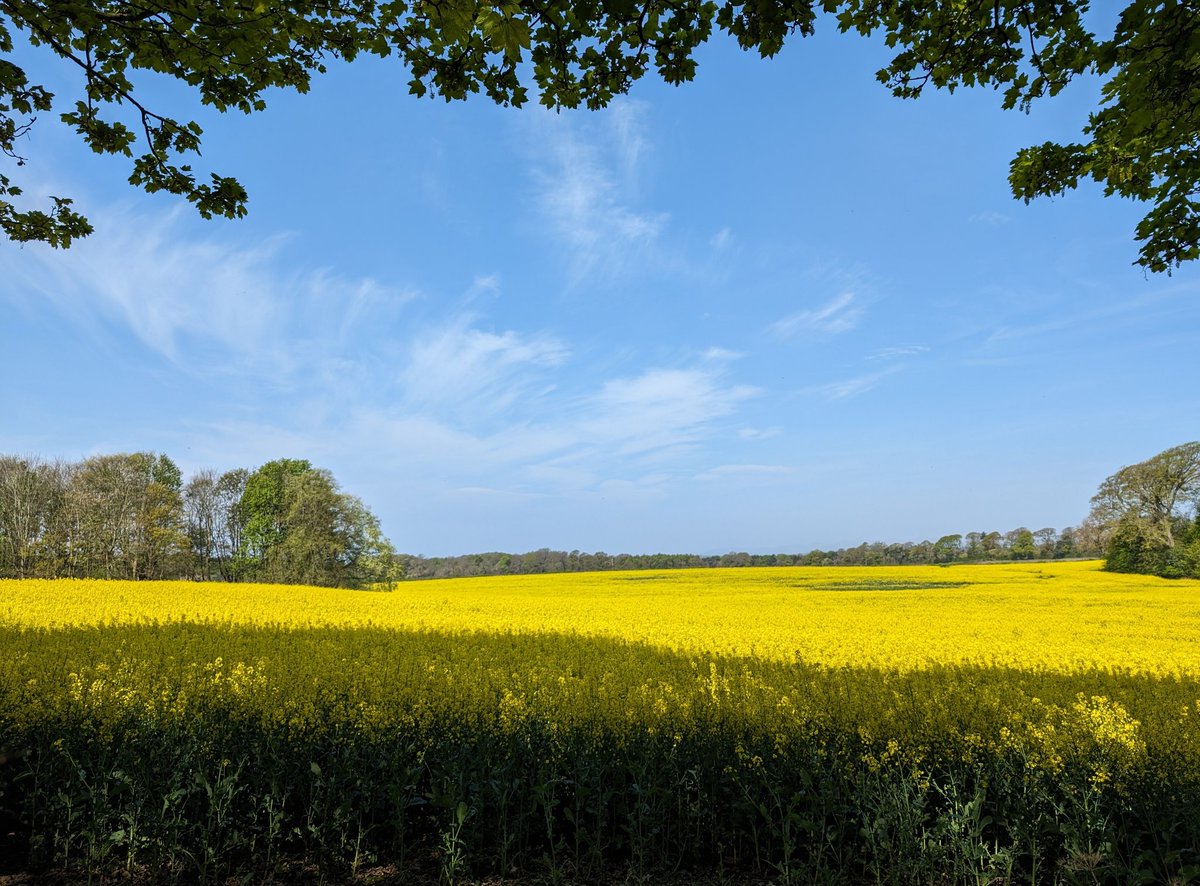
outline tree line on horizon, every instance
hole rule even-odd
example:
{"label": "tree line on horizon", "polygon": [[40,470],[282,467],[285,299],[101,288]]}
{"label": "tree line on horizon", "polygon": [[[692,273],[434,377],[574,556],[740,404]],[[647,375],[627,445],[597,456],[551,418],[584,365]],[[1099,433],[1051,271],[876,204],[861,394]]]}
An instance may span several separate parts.
{"label": "tree line on horizon", "polygon": [[145,452],[93,456],[77,462],[0,455],[0,578],[51,577],[252,581],[354,587],[389,587],[399,580],[518,574],[651,569],[769,566],[900,566],[1105,557],[1108,570],[1173,577],[1200,577],[1200,441],[1170,448],[1142,462],[1124,467],[1101,483],[1087,518],[1077,527],[966,532],[918,542],[864,543],[854,547],[798,553],[756,554],[732,552],[721,555],[596,553],[542,549],[521,554],[498,551],[438,558],[396,553],[372,512],[357,498],[342,491],[331,473],[302,459],[276,459],[254,470],[199,471],[185,483],[180,469],[166,454]]}
{"label": "tree line on horizon", "polygon": [[541,549],[523,554],[493,552],[447,557],[400,556],[405,579],[418,579],[555,572],[765,566],[895,566],[1091,558],[1103,558],[1109,571],[1150,574],[1171,578],[1200,578],[1200,442],[1189,442],[1166,450],[1144,461],[1122,468],[1102,482],[1087,517],[1078,527],[1030,529],[1022,526],[1007,532],[981,531],[945,535],[934,541],[888,543],[872,542],[834,550],[813,550],[806,553],[756,554],[733,552],[717,556],[686,554],[615,554]]}
{"label": "tree line on horizon", "polygon": [[734,551],[719,556],[558,551],[545,548],[525,553],[488,552],[440,558],[397,553],[382,533],[377,519],[360,500],[341,491],[332,474],[302,459],[277,459],[254,470],[200,471],[186,480],[169,455],[141,452],[93,456],[74,463],[0,454],[0,577],[50,577],[256,581],[354,587],[387,585],[399,580],[491,575],[650,569],[807,565],[910,565],[1101,556],[1098,534],[1083,528],[967,532],[915,543],[866,543],[851,548],[765,555]]}
{"label": "tree line on horizon", "polygon": [[0,455],[0,577],[60,577],[146,580],[175,579],[273,582],[356,587],[391,583],[400,577],[394,551],[369,509],[358,499],[341,491],[332,474],[301,459],[277,459],[252,470],[199,471],[185,482],[178,466],[164,453],[138,452],[92,456],[76,462]]}
{"label": "tree line on horizon", "polygon": [[405,579],[426,579],[493,575],[687,568],[712,568],[790,566],[871,566],[926,565],[1102,557],[1102,538],[1093,525],[1044,529],[1033,531],[1023,527],[1006,532],[979,531],[941,536],[937,541],[885,543],[877,542],[863,543],[854,547],[798,553],[753,554],[742,551],[716,555],[678,554],[642,554],[565,551],[544,548],[525,553],[490,552],[443,557],[399,555]]}

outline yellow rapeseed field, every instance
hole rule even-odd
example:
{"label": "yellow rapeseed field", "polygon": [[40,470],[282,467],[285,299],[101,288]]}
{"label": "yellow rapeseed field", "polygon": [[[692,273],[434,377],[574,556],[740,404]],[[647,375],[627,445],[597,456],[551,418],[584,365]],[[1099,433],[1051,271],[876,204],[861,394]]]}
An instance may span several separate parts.
{"label": "yellow rapeseed field", "polygon": [[0,581],[0,624],[30,627],[68,627],[179,622],[292,627],[366,627],[447,632],[553,633],[616,638],[688,654],[740,655],[767,660],[912,671],[940,664],[966,664],[1058,673],[1095,670],[1159,676],[1200,676],[1200,583],[1103,572],[1099,561],[937,567],[755,568],[540,575],[444,580],[403,584],[391,593],[274,585],[63,580]]}
{"label": "yellow rapeseed field", "polygon": [[98,873],[169,868],[183,881],[279,880],[283,859],[346,871],[370,859],[390,863],[419,851],[444,883],[461,879],[465,865],[484,874],[534,868],[592,879],[616,865],[642,869],[733,868],[782,882],[1077,882],[1075,872],[1107,867],[1107,882],[1200,882],[1200,582],[1106,573],[1097,561],[939,567],[741,568],[495,577],[403,583],[390,593],[276,585],[60,580],[0,580],[0,820],[19,821],[35,862]]}

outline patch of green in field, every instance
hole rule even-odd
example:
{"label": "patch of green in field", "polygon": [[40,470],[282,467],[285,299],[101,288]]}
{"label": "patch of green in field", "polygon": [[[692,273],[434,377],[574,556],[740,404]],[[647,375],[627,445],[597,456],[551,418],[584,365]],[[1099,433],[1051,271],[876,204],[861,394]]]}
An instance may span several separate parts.
{"label": "patch of green in field", "polygon": [[868,580],[856,579],[858,580],[819,582],[790,585],[812,590],[827,591],[889,591],[943,589],[965,587],[974,583],[966,581],[933,581],[886,579]]}

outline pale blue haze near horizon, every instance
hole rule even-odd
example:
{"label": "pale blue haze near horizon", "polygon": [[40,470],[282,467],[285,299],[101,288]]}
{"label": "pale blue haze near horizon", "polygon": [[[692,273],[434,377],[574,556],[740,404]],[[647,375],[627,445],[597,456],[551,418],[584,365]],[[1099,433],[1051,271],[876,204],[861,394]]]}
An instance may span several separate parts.
{"label": "pale blue haze near horizon", "polygon": [[[702,49],[696,81],[676,88],[648,78],[603,112],[565,112],[410,98],[400,66],[374,60],[336,66],[305,96],[275,92],[262,115],[197,113],[207,133],[197,169],[238,176],[252,196],[246,220],[205,222],[174,198],[132,190],[123,161],[93,155],[46,115],[26,142],[27,167],[8,173],[31,193],[72,195],[98,231],[68,251],[0,242],[0,452],[67,458],[140,449],[166,452],[188,473],[294,457],[325,467],[376,513],[399,550],[428,555],[544,548],[618,552],[794,552],[874,541],[917,541],[955,532],[1078,524],[1099,481],[1119,467],[1200,436],[1200,268],[1151,277],[1137,267],[1133,230],[1145,207],[1104,197],[1096,185],[1024,206],[1007,191],[1007,165],[1020,146],[1077,138],[1098,87],[1083,81],[1025,113],[1001,110],[998,93],[978,89],[896,100],[873,77],[887,56],[878,42],[838,34],[822,19],[817,37],[789,42],[780,57],[764,62],[719,37]],[[185,116],[191,101],[176,86],[150,84],[163,106]],[[49,77],[64,98],[74,75],[61,66]]]}

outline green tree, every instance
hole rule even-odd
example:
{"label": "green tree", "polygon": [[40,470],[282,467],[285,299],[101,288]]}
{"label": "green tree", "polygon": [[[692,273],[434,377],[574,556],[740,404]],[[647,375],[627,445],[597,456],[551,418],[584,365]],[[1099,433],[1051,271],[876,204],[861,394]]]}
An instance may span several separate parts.
{"label": "green tree", "polygon": [[341,586],[349,583],[350,541],[343,530],[340,508],[341,503],[331,475],[325,471],[311,469],[298,474],[285,475],[283,489],[285,509],[280,522],[277,539],[264,550],[261,577],[268,581],[331,586]]}
{"label": "green tree", "polygon": [[165,454],[136,453],[131,459],[139,496],[134,548],[131,552],[131,577],[149,579],[164,578],[186,572],[190,547],[187,542],[182,505],[182,475],[177,465]]}
{"label": "green tree", "polygon": [[393,546],[383,533],[377,518],[359,498],[343,493],[339,493],[339,531],[346,540],[346,574],[350,585],[356,587],[375,587],[381,590],[392,590],[397,582],[403,578],[403,571]]}
{"label": "green tree", "polygon": [[382,533],[377,519],[359,499],[341,492],[330,471],[315,468],[306,460],[282,459],[265,464],[247,477],[238,510],[244,521],[242,552],[243,566],[250,576],[265,581],[333,586],[381,586],[389,588],[402,576],[394,550]]}
{"label": "green tree", "polygon": [[1200,546],[1186,525],[1175,544],[1170,546],[1165,545],[1161,538],[1146,531],[1146,526],[1134,519],[1124,519],[1117,524],[1110,534],[1106,554],[1106,569],[1116,572],[1147,573],[1169,578],[1195,577],[1200,575]]}
{"label": "green tree", "polygon": [[237,581],[242,577],[244,564],[239,556],[244,544],[245,517],[241,508],[241,502],[249,475],[247,469],[239,468],[225,472],[218,478],[215,489],[216,522],[214,539],[216,559],[221,579],[228,581]]}
{"label": "green tree", "polygon": [[264,464],[248,476],[238,504],[238,511],[242,526],[242,535],[239,556],[245,563],[246,568],[252,570],[261,564],[268,550],[283,540],[286,516],[290,506],[288,498],[287,481],[289,477],[298,477],[312,470],[310,462],[298,459],[279,459]]}
{"label": "green tree", "polygon": [[950,563],[955,561],[963,555],[963,538],[961,534],[944,535],[934,543],[933,548],[932,560],[936,563]]}
{"label": "green tree", "polygon": [[85,460],[72,472],[65,502],[69,513],[64,542],[67,570],[75,574],[93,577],[145,579],[161,578],[184,571],[189,549],[179,485],[180,473],[172,461],[165,455],[144,452],[96,456]]}
{"label": "green tree", "polygon": [[1032,533],[1033,539],[1037,547],[1037,557],[1040,559],[1050,559],[1054,557],[1056,548],[1059,538],[1059,533],[1054,527],[1045,527]]}
{"label": "green tree", "polygon": [[65,490],[65,472],[61,465],[47,464],[38,460],[11,456],[0,456],[0,576],[23,578],[39,574],[53,573],[55,559],[52,539],[62,509]]}
{"label": "green tree", "polygon": [[1013,560],[1032,560],[1038,556],[1038,549],[1035,543],[1034,534],[1027,527],[1020,527],[1010,533],[1011,539],[1008,546],[1009,554]]}
{"label": "green tree", "polygon": [[1124,467],[1103,481],[1092,501],[1092,518],[1103,524],[1114,525],[1123,520],[1133,520],[1144,526],[1146,532],[1167,547],[1175,545],[1174,530],[1178,522],[1187,520],[1200,504],[1200,442],[1191,442],[1168,449],[1143,462]]}
{"label": "green tree", "polygon": [[982,533],[980,541],[980,557],[985,560],[999,560],[1008,559],[1009,551],[1005,548],[1003,536],[997,531]]}
{"label": "green tree", "polygon": [[967,533],[965,540],[965,558],[969,561],[976,561],[982,559],[984,555],[984,551],[982,541],[985,534],[986,533],[976,531]]}
{"label": "green tree", "polygon": [[1107,538],[1107,568],[1114,571],[1150,573],[1174,577],[1197,574],[1197,552],[1193,552],[1197,516],[1200,509],[1200,442],[1190,442],[1166,450],[1143,462],[1124,467],[1103,481],[1093,499],[1089,522],[1099,527]]}
{"label": "green tree", "polygon": [[[811,35],[822,12],[841,31],[881,35],[895,55],[877,76],[897,97],[919,97],[927,87],[989,86],[1001,92],[1004,107],[1024,109],[1084,74],[1101,78],[1100,101],[1076,143],[1045,143],[1020,150],[1009,168],[1012,193],[1025,201],[1062,192],[1089,178],[1112,194],[1149,204],[1137,230],[1140,264],[1153,271],[1168,270],[1200,255],[1200,19],[1193,4],[1170,0],[1131,0],[1110,35],[1094,33],[1087,21],[1087,0],[888,0],[699,0],[580,3],[563,0],[508,0],[500,5],[461,0],[414,4],[399,0],[369,0],[207,3],[183,0],[0,0],[0,150],[21,165],[20,142],[39,115],[55,111],[95,152],[129,157],[131,183],[151,192],[165,191],[185,197],[204,217],[245,215],[247,194],[237,179],[213,172],[204,179],[183,158],[200,153],[202,130],[196,122],[179,119],[145,99],[145,71],[183,81],[202,103],[222,111],[259,112],[271,87],[306,91],[330,58],[397,55],[411,74],[410,92],[458,100],[480,91],[499,104],[522,105],[532,86],[547,107],[602,107],[652,70],[674,85],[696,76],[696,50],[718,29],[761,56],[776,55],[790,37]],[[41,240],[63,247],[92,230],[67,197],[53,197],[47,208],[18,209],[19,185],[0,175],[0,227],[15,241]],[[53,56],[69,61],[80,77],[77,93],[60,100],[15,60],[14,33],[31,46],[19,56],[27,65]]]}
{"label": "green tree", "polygon": [[183,499],[186,528],[195,560],[196,576],[203,580],[218,578],[225,580],[236,580],[238,576],[235,559],[241,548],[241,519],[239,507],[248,473],[242,468],[219,475],[214,470],[206,469],[200,471],[191,478],[183,489]]}
{"label": "green tree", "polygon": [[1064,558],[1076,556],[1079,549],[1078,538],[1078,531],[1073,527],[1068,527],[1063,529],[1054,545],[1053,558]]}

